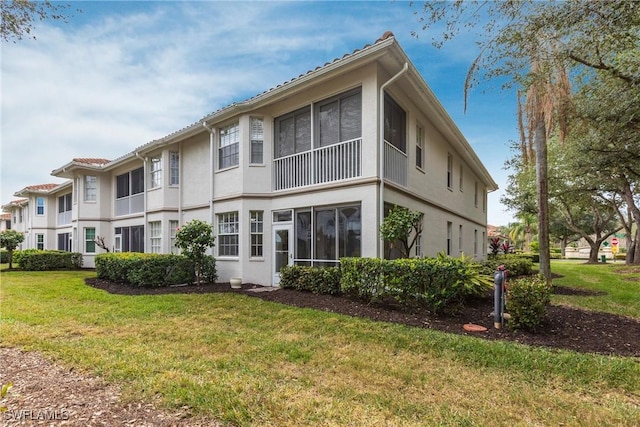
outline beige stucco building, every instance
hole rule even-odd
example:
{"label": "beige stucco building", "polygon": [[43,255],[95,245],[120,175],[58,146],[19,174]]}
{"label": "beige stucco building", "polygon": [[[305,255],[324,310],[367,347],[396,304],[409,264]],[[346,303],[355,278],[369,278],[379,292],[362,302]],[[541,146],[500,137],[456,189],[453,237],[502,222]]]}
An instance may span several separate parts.
{"label": "beige stucco building", "polygon": [[53,176],[69,179],[64,184],[28,187],[15,193],[23,201],[2,206],[11,213],[22,212],[22,221],[14,221],[14,228],[26,232],[24,247],[71,250],[84,253],[85,267],[92,267],[94,255],[104,251],[95,245],[94,239],[101,236],[112,251],[176,252],[172,240],[177,227],[195,218],[211,222],[216,232],[215,254],[220,281],[241,276],[244,282],[268,285],[277,284],[279,267],[286,264],[335,265],[342,256],[384,256],[384,246],[377,230],[388,207],[395,204],[424,213],[424,228],[413,256],[434,256],[441,250],[457,257],[461,252],[482,259],[486,254],[487,194],[498,186],[392,35],[387,33],[379,40],[245,101],[223,108],[161,139],[150,142],[115,160],[78,158],[52,171]]}

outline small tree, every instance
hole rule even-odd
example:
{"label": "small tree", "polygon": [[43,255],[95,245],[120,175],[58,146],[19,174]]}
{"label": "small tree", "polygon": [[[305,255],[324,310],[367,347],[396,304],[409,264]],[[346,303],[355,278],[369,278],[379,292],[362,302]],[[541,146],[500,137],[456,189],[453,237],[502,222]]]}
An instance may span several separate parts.
{"label": "small tree", "polygon": [[[419,235],[422,231],[422,223],[423,213],[411,210],[395,205],[384,219],[380,227],[380,233],[383,239],[387,241],[393,245],[397,240],[403,245],[400,249],[403,258],[409,258],[410,251],[415,244]],[[413,231],[413,237],[411,241],[409,240]]]}
{"label": "small tree", "polygon": [[24,234],[20,232],[13,230],[5,230],[0,233],[0,247],[5,247],[8,253],[9,263],[9,268],[12,269],[12,260],[13,252],[18,246],[18,245],[24,241]]}
{"label": "small tree", "polygon": [[197,219],[191,221],[179,228],[176,233],[175,246],[181,249],[183,255],[191,259],[194,264],[196,275],[196,280],[199,285],[201,283],[202,271],[206,257],[205,253],[207,249],[214,246],[215,238],[212,225]]}

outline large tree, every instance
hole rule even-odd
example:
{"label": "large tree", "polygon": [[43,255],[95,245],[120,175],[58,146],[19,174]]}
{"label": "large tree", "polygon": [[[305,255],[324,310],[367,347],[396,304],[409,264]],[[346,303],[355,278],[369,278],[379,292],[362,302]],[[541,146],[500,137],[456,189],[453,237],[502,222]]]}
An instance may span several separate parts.
{"label": "large tree", "polygon": [[[531,161],[531,145],[535,150],[537,178],[541,264],[541,272],[550,278],[548,243],[547,179],[545,175],[546,157],[546,138],[554,133],[562,139],[565,135],[568,116],[567,105],[561,97],[549,110],[544,108],[544,97],[564,91],[562,85],[548,90],[563,79],[562,75],[584,77],[575,83],[588,86],[593,74],[603,74],[636,91],[640,82],[637,60],[639,56],[638,29],[640,25],[640,8],[637,3],[606,0],[589,1],[572,0],[560,2],[539,2],[531,1],[511,2],[473,1],[439,2],[425,2],[421,14],[423,30],[430,30],[436,23],[444,23],[444,32],[433,33],[433,43],[439,47],[462,31],[480,28],[476,42],[480,52],[471,65],[465,86],[465,92],[487,78],[508,77],[506,86],[515,85],[520,87],[533,107],[527,119],[519,121],[533,132],[532,144],[522,144],[523,161]],[[566,67],[571,67],[569,74],[561,71]],[[632,190],[627,198],[634,198]]]}
{"label": "large tree", "polygon": [[0,5],[1,20],[0,23],[0,36],[4,42],[21,40],[24,37],[31,37],[35,39],[33,32],[35,26],[35,22],[48,19],[66,21],[68,17],[66,14],[69,8],[69,5],[48,1],[12,0],[1,0]]}

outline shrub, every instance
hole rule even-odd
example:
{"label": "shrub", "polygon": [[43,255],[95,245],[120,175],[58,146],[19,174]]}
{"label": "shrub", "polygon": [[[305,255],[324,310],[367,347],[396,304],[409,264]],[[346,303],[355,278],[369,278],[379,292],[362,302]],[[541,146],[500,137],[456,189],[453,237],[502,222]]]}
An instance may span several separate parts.
{"label": "shrub", "polygon": [[280,287],[285,288],[311,292],[315,294],[328,294],[335,295],[341,293],[340,284],[340,269],[337,267],[320,267],[298,266],[284,266],[280,272]]}
{"label": "shrub", "polygon": [[183,255],[163,254],[128,253],[105,253],[95,256],[96,271],[98,278],[139,287],[155,287],[189,283],[193,283],[195,276],[193,263]]}
{"label": "shrub", "polygon": [[493,276],[499,265],[504,265],[508,271],[510,277],[531,275],[533,271],[533,262],[529,256],[525,255],[513,255],[499,255],[481,262],[480,273],[486,275]]}
{"label": "shrub", "polygon": [[0,263],[9,263],[9,253],[8,251],[3,249],[4,250],[0,250]]}
{"label": "shrub", "polygon": [[176,234],[175,243],[176,247],[180,248],[183,254],[193,262],[195,269],[197,283],[200,283],[204,273],[205,264],[206,262],[210,268],[211,262],[204,260],[208,257],[205,254],[206,250],[214,246],[215,238],[212,225],[200,220],[194,219],[176,230]]}
{"label": "shrub", "polygon": [[19,264],[22,270],[31,271],[44,271],[55,270],[78,269],[82,268],[83,259],[80,253],[55,250],[46,250],[28,249],[30,250],[17,251],[14,256],[15,261]]}
{"label": "shrub", "polygon": [[437,314],[448,311],[454,311],[466,302],[469,298],[485,294],[494,285],[491,278],[480,274],[479,267],[466,258],[451,258],[441,254],[436,258],[387,260],[360,258],[341,258],[341,288],[343,292],[360,298],[368,302],[388,298],[392,298],[404,305],[418,304]]}
{"label": "shrub", "polygon": [[215,283],[217,279],[216,259],[212,256],[204,256],[202,259],[202,278],[205,282],[210,283]]}
{"label": "shrub", "polygon": [[546,314],[546,309],[550,302],[552,287],[542,276],[532,276],[534,277],[520,278],[507,282],[507,290],[506,305],[511,318],[508,324],[512,329],[523,329],[535,331],[542,323]]}

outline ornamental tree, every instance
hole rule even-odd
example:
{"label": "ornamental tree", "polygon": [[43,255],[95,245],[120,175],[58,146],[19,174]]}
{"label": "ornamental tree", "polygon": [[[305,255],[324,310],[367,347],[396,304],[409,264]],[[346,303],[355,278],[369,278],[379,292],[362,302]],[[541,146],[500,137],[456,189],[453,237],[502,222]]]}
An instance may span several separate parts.
{"label": "ornamental tree", "polygon": [[194,264],[196,275],[197,284],[201,284],[202,270],[206,257],[205,252],[214,246],[215,238],[212,225],[206,222],[197,219],[191,221],[177,229],[175,243],[176,247],[180,248],[182,254],[191,259]]}
{"label": "ornamental tree", "polygon": [[[408,258],[411,250],[422,230],[422,223],[423,213],[411,210],[395,205],[384,219],[380,227],[380,233],[383,239],[393,245],[398,240],[402,245],[400,249],[403,258]],[[413,231],[413,238],[410,240]]]}
{"label": "ornamental tree", "polygon": [[13,230],[5,230],[0,233],[0,247],[4,247],[8,252],[9,264],[9,268],[12,269],[12,260],[13,252],[18,246],[18,245],[24,241],[24,234],[20,232]]}

